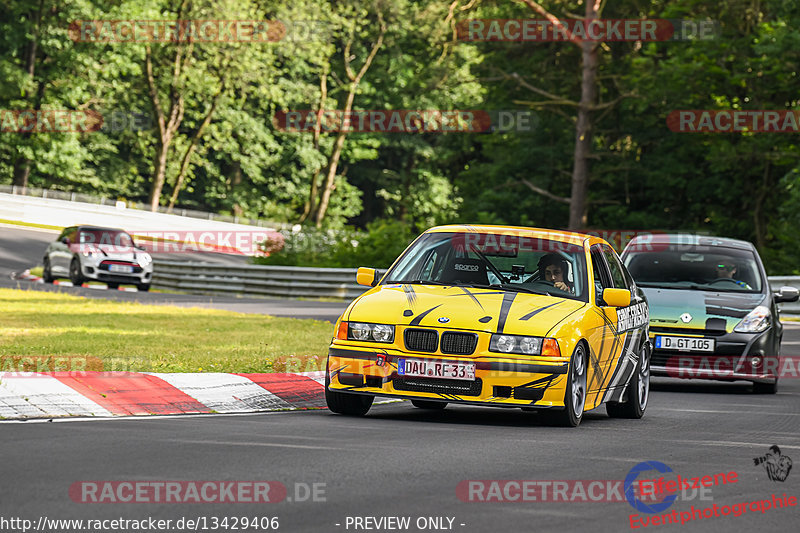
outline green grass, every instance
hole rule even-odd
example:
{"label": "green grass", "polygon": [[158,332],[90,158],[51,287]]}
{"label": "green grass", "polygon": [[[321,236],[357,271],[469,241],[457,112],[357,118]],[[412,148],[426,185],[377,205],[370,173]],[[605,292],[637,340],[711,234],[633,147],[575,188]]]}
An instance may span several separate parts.
{"label": "green grass", "polygon": [[333,325],[322,321],[273,317],[224,311],[88,299],[65,294],[25,290],[0,289],[0,371],[99,370],[169,372],[290,372],[324,370],[325,356],[333,331]]}

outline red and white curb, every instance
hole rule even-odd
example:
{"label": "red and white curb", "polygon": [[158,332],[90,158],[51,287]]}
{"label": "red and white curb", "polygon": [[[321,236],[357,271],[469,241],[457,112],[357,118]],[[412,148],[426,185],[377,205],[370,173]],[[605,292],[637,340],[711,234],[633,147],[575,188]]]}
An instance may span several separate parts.
{"label": "red and white curb", "polygon": [[0,417],[7,419],[45,418],[75,416],[98,417],[203,413],[239,413],[320,408],[325,407],[324,388],[325,371],[316,372],[262,374],[206,373],[71,372],[34,373],[0,372]]}

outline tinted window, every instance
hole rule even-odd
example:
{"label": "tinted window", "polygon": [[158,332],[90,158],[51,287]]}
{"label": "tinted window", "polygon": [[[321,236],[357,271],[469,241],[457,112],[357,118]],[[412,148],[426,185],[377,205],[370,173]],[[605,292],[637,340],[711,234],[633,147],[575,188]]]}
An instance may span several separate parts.
{"label": "tinted window", "polygon": [[745,291],[760,292],[763,285],[758,260],[752,251],[718,246],[700,246],[679,244],[666,246],[656,250],[638,250],[625,254],[625,263],[638,285],[645,287],[684,288],[719,291]]}
{"label": "tinted window", "polygon": [[624,274],[622,265],[613,249],[606,245],[602,245],[601,248],[611,273],[612,282],[614,288],[629,289],[629,287]]}

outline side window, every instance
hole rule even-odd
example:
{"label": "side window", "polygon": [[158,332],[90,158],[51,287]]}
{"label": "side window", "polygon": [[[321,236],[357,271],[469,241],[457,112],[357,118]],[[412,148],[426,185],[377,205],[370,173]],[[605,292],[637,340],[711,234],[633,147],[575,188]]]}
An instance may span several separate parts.
{"label": "side window", "polygon": [[614,288],[631,289],[623,272],[623,268],[616,254],[611,247],[603,244],[602,250],[611,273],[611,276]]}
{"label": "side window", "polygon": [[602,295],[603,289],[613,287],[610,274],[599,245],[595,245],[590,249],[591,254],[594,282],[595,300],[598,305],[604,305],[602,301]]}

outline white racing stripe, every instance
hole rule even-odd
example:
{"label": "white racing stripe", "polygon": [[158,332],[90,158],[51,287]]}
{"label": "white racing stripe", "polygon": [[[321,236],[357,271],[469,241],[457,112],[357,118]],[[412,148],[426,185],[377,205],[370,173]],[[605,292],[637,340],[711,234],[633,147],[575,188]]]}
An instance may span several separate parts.
{"label": "white racing stripe", "polygon": [[24,374],[18,375],[8,372],[0,373],[0,416],[9,417],[74,416],[113,416],[110,412],[98,404],[82,395],[52,376]]}
{"label": "white racing stripe", "polygon": [[263,410],[290,409],[292,405],[248,379],[238,375],[223,373],[148,373],[165,381],[195,399],[209,408],[219,413],[248,412]]}

